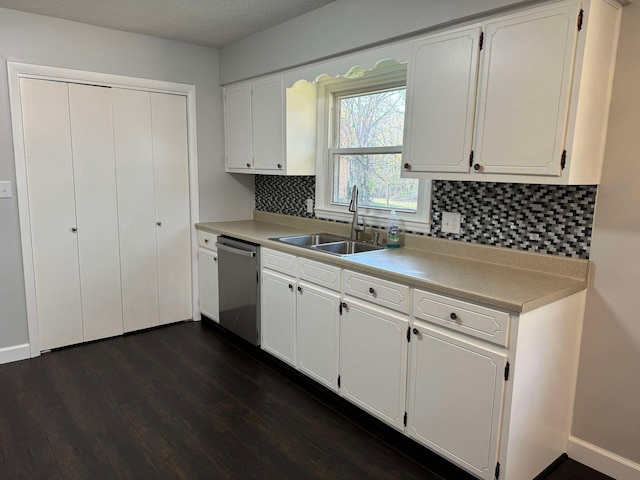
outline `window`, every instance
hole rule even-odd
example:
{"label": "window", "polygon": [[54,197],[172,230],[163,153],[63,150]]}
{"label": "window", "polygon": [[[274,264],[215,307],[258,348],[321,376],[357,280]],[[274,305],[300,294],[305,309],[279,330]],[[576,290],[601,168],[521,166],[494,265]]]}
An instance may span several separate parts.
{"label": "window", "polygon": [[322,151],[318,152],[318,172],[316,186],[316,213],[318,217],[342,220],[349,220],[351,215],[348,211],[353,186],[358,185],[360,212],[369,224],[384,226],[390,210],[397,210],[402,222],[402,228],[417,231],[428,231],[425,201],[427,194],[426,181],[422,180],[401,178],[403,133],[406,98],[406,66],[396,66],[380,72],[375,70],[358,78],[352,79],[341,78],[322,81],[319,85],[320,105],[319,124],[319,138],[324,139]]}

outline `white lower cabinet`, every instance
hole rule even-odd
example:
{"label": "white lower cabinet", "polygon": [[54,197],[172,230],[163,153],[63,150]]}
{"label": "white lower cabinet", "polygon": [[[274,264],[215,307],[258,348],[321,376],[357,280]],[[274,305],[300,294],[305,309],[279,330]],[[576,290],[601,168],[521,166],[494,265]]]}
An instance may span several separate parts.
{"label": "white lower cabinet", "polygon": [[341,395],[372,414],[400,430],[404,430],[405,397],[407,364],[407,335],[409,322],[408,317],[392,313],[380,308],[347,297],[344,301],[341,329],[341,346],[340,363]]}
{"label": "white lower cabinet", "polygon": [[296,279],[267,270],[263,270],[261,278],[262,282],[261,323],[261,344],[263,349],[291,365],[295,365],[296,293],[297,284]]}
{"label": "white lower cabinet", "polygon": [[494,351],[456,336],[439,332],[417,320],[413,326],[410,348],[409,386],[407,404],[408,419],[407,434],[421,443],[458,464],[463,464],[470,471],[487,480],[494,478],[498,455],[499,434],[505,383],[504,378],[507,354]]}
{"label": "white lower cabinet", "polygon": [[217,252],[200,248],[198,252],[199,260],[199,281],[200,303],[200,312],[216,322],[219,323],[218,263]]}
{"label": "white lower cabinet", "polygon": [[296,365],[299,370],[333,391],[338,391],[340,326],[340,294],[326,289],[303,282],[300,282],[298,289],[297,308],[297,330],[296,335],[297,357]]}

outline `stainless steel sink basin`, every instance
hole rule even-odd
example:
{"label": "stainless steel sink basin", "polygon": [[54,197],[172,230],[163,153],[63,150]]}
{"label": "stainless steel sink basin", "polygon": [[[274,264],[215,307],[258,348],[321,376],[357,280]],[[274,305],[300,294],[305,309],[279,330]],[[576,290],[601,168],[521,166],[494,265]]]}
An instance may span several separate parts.
{"label": "stainless steel sink basin", "polygon": [[284,243],[304,247],[310,247],[316,245],[341,241],[345,240],[344,238],[336,235],[323,233],[314,234],[294,236],[290,236],[275,238],[271,239]]}
{"label": "stainless steel sink basin", "polygon": [[341,241],[337,242],[315,245],[311,247],[313,250],[320,251],[336,255],[351,255],[361,253],[377,251],[383,249],[383,247],[356,241]]}
{"label": "stainless steel sink basin", "polygon": [[290,236],[271,238],[273,240],[292,245],[334,255],[344,256],[377,251],[385,249],[383,247],[359,241],[352,241],[347,238],[336,235],[324,233]]}

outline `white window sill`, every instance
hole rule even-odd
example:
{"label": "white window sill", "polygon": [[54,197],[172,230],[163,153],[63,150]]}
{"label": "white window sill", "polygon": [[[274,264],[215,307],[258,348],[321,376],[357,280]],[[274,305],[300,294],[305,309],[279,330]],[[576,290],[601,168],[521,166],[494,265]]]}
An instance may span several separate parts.
{"label": "white window sill", "polygon": [[[400,230],[419,233],[429,233],[431,230],[429,222],[421,219],[410,218],[405,214],[398,212]],[[382,228],[386,228],[389,214],[385,211],[371,210],[367,210],[363,208],[359,210],[359,215],[360,221],[364,221],[367,227],[372,226]],[[316,218],[351,223],[353,217],[352,213],[339,210],[316,207],[315,212]]]}

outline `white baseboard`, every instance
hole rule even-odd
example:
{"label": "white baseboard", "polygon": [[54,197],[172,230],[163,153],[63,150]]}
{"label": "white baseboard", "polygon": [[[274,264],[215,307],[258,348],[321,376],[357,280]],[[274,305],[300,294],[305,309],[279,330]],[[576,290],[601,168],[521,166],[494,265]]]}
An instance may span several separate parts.
{"label": "white baseboard", "polygon": [[627,459],[582,440],[572,436],[570,436],[568,444],[568,456],[573,459],[607,475],[617,480],[640,480],[640,465]]}
{"label": "white baseboard", "polygon": [[1,348],[0,351],[0,364],[8,363],[12,362],[26,359],[30,358],[30,348],[29,344],[22,344],[9,347]]}

